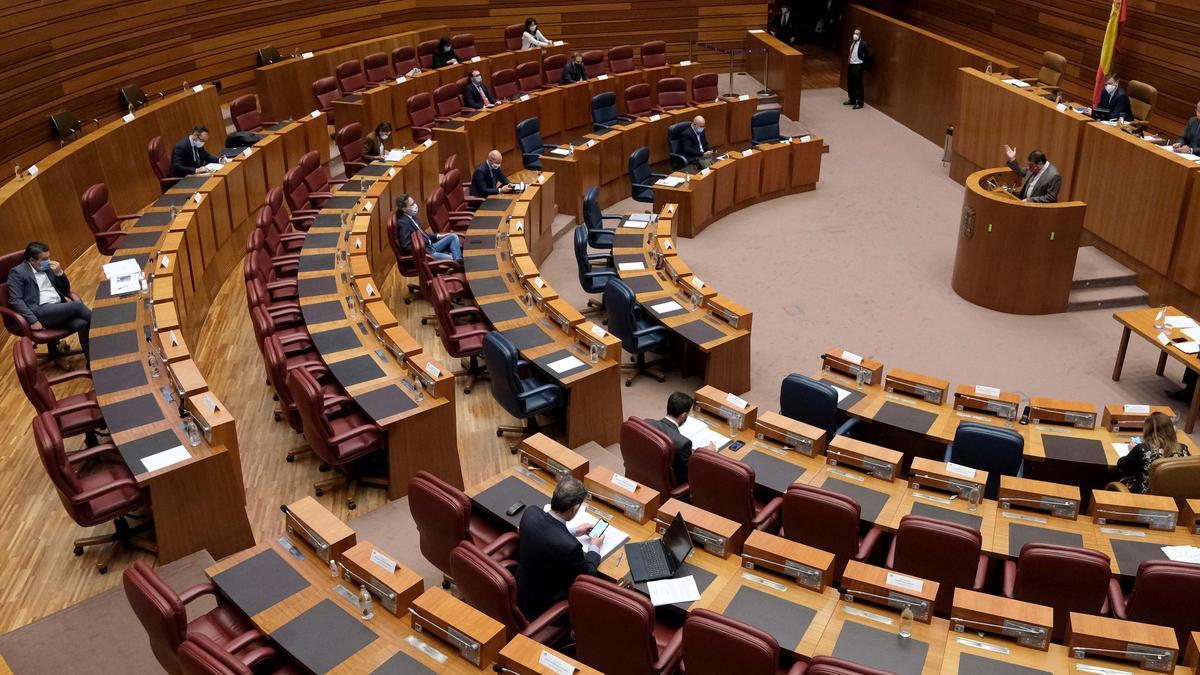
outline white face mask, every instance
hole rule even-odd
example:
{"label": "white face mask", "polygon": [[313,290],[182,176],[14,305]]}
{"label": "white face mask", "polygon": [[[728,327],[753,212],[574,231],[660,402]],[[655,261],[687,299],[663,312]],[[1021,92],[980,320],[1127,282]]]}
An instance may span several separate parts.
{"label": "white face mask", "polygon": [[861,37],[862,36],[858,33],[855,33],[853,37],[853,41],[859,41]]}
{"label": "white face mask", "polygon": [[489,166],[490,166],[492,170],[499,170],[501,166],[501,164],[489,162]]}
{"label": "white face mask", "polygon": [[381,140],[386,140],[390,137],[390,133],[381,133],[379,137],[380,137]]}
{"label": "white face mask", "polygon": [[205,142],[194,136],[191,139],[192,145],[197,148],[205,147]]}
{"label": "white face mask", "polygon": [[414,203],[408,210],[409,215],[415,218],[419,214],[419,209],[418,205]]}
{"label": "white face mask", "polygon": [[482,83],[482,77],[480,76],[472,76],[472,80],[475,84],[479,84]]}
{"label": "white face mask", "polygon": [[1105,89],[1110,95],[1116,92],[1117,86],[1116,84],[1109,84],[1105,86]]}
{"label": "white face mask", "polygon": [[698,127],[694,125],[693,124],[693,129],[697,134],[701,134],[704,133],[705,129],[704,127]]}
{"label": "white face mask", "polygon": [[534,33],[536,33],[538,29],[537,24],[532,24],[529,29],[529,32]]}

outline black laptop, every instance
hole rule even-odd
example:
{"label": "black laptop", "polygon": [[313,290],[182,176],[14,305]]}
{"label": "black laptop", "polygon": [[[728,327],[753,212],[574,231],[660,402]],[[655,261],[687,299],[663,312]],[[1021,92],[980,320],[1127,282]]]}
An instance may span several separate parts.
{"label": "black laptop", "polygon": [[631,576],[634,582],[640,583],[672,577],[690,553],[693,547],[692,541],[683,518],[677,513],[661,539],[636,543],[626,544],[625,549],[629,564]]}

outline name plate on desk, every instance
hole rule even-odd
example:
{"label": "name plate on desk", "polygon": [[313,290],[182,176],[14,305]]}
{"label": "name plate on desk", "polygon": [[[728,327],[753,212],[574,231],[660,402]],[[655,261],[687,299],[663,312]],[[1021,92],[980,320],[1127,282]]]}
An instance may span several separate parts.
{"label": "name plate on desk", "polygon": [[748,570],[764,569],[794,579],[797,584],[817,592],[822,592],[824,588],[832,583],[832,572],[835,556],[831,553],[795,542],[778,536],[755,530],[745,539],[741,556],[742,566]]}
{"label": "name plate on desk", "polygon": [[841,373],[857,379],[861,377],[864,384],[877,385],[882,381],[883,373],[883,363],[838,348],[833,348],[825,352],[822,356],[822,370]]}
{"label": "name plate on desk", "polygon": [[739,550],[744,537],[742,525],[676,499],[670,499],[659,508],[655,520],[655,531],[660,534],[664,533],[677,513],[682,516],[694,543],[713,555],[725,558]]}
{"label": "name plate on desk", "polygon": [[1103,428],[1115,433],[1126,432],[1140,433],[1146,420],[1153,412],[1159,412],[1171,418],[1175,417],[1175,411],[1168,406],[1155,406],[1131,404],[1107,404],[1104,408],[1101,424]]}
{"label": "name plate on desk", "polygon": [[685,282],[692,274],[690,268],[684,260],[678,256],[670,256],[663,259],[663,269],[672,282],[679,285]]}
{"label": "name plate on desk", "polygon": [[[661,496],[659,492],[645,485],[636,483],[622,476],[614,480],[614,474],[610,469],[598,467],[589,471],[583,478],[584,486],[595,498],[608,503],[622,511],[626,517],[639,523],[647,522],[659,507]],[[633,483],[633,489],[631,489],[618,483]]]}
{"label": "name plate on desk", "polygon": [[1091,513],[1095,524],[1123,523],[1145,525],[1152,530],[1173,531],[1178,521],[1179,513],[1175,500],[1169,497],[1098,490],[1092,490]]}
{"label": "name plate on desk", "polygon": [[842,579],[843,598],[848,602],[860,601],[900,610],[910,608],[916,620],[930,624],[933,614],[932,610],[939,586],[937,582],[908,575],[901,575],[882,568],[851,560],[845,568]]}
{"label": "name plate on desk", "polygon": [[1046,512],[1055,517],[1076,520],[1079,514],[1080,496],[1079,487],[1011,476],[1001,476],[997,500],[1000,508],[1006,510],[1013,508]]}
{"label": "name plate on desk", "polygon": [[504,643],[505,635],[504,625],[455,598],[440,588],[431,588],[413,600],[409,610],[413,629],[419,633],[429,634],[454,647],[464,659],[479,667],[495,661]]}
{"label": "name plate on desk", "polygon": [[998,596],[957,588],[954,594],[951,616],[951,627],[957,632],[977,631],[1012,638],[1020,645],[1045,651],[1049,649],[1050,639],[1053,629],[1053,610],[1049,607]]}
{"label": "name plate on desk", "polygon": [[1070,401],[1033,397],[1030,401],[1030,422],[1034,424],[1047,423],[1064,425],[1087,429],[1094,429],[1097,421],[1096,407],[1092,403],[1074,401]]}
{"label": "name plate on desk", "polygon": [[518,447],[519,459],[523,464],[534,465],[551,473],[559,480],[568,475],[581,480],[589,472],[589,460],[572,450],[541,433],[538,433],[522,440]]}
{"label": "name plate on desk", "polygon": [[1017,393],[1005,392],[987,387],[960,385],[954,391],[954,406],[956,410],[974,412],[997,417],[1001,419],[1015,420],[1019,413],[1020,397]]}
{"label": "name plate on desk", "polygon": [[909,484],[914,489],[919,489],[923,486],[930,487],[965,497],[974,489],[981,496],[988,477],[988,472],[950,463],[937,461],[914,456],[909,473]]}
{"label": "name plate on desk", "polygon": [[1174,668],[1178,653],[1178,644],[1174,629],[1167,627],[1071,612],[1067,636],[1064,641],[1072,658],[1081,659],[1091,657],[1098,657],[1131,662],[1147,670],[1170,673]]}
{"label": "name plate on desk", "polygon": [[758,409],[744,400],[711,386],[707,385],[695,392],[695,403],[703,411],[720,418],[728,420],[740,414],[742,420],[743,428],[754,424],[758,418]]}
{"label": "name plate on desk", "polygon": [[1200,535],[1200,499],[1189,499],[1184,501],[1181,524],[1193,535]]}
{"label": "name plate on desk", "polygon": [[400,565],[368,541],[363,541],[343,552],[341,561],[342,577],[354,587],[365,586],[387,611],[399,616],[407,612],[413,600],[424,591],[424,583],[422,577],[409,568]]}
{"label": "name plate on desk", "polygon": [[885,378],[884,383],[886,392],[898,392],[919,398],[929,403],[939,405],[945,402],[949,388],[949,381],[909,371],[893,368]]}
{"label": "name plate on desk", "polygon": [[747,308],[720,294],[716,294],[705,299],[704,306],[711,315],[727,323],[734,328],[749,330],[751,326],[753,313]]}
{"label": "name plate on desk", "polygon": [[755,425],[756,437],[761,438],[768,438],[794,448],[799,452],[809,457],[826,453],[826,431],[771,411],[764,411]]}
{"label": "name plate on desk", "polygon": [[342,553],[356,544],[356,533],[312,497],[306,497],[282,508],[285,515],[285,526],[288,533],[300,539],[312,547],[319,558],[327,564],[331,559],[337,560]]}
{"label": "name plate on desk", "polygon": [[[604,359],[611,353],[615,354],[619,357],[620,340],[602,327],[590,321],[585,321],[574,326],[573,335],[576,343],[590,352],[593,347],[597,349],[599,358]],[[610,349],[618,350],[610,353]]]}
{"label": "name plate on desk", "polygon": [[835,436],[824,449],[828,465],[835,466],[842,464],[852,466],[888,482],[895,480],[903,456],[900,452],[843,436]]}

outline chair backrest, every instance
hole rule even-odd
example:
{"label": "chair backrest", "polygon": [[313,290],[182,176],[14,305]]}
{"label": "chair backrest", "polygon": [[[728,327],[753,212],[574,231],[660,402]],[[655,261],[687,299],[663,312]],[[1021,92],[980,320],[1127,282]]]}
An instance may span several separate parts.
{"label": "chair backrest", "polygon": [[1155,87],[1147,83],[1135,80],[1130,80],[1127,86],[1127,92],[1133,117],[1140,120],[1148,120],[1156,102],[1158,92]]}
{"label": "chair backrest", "polygon": [[[356,121],[339,129],[336,134],[336,144],[344,164],[350,162],[361,163],[363,159],[363,137],[361,124]],[[351,178],[358,169],[347,166],[345,170],[347,178]]]}
{"label": "chair backrest", "polygon": [[84,217],[89,227],[94,234],[108,231],[118,226],[117,214],[109,199],[109,193],[106,183],[97,183],[88,187],[84,192],[81,198],[81,204]]}
{"label": "chair backrest", "polygon": [[285,173],[283,184],[284,195],[289,208],[293,212],[304,209],[313,208],[309,201],[309,190],[306,182],[303,168],[299,166],[294,166]]}
{"label": "chair backrest", "polygon": [[711,102],[716,100],[719,94],[718,77],[717,73],[702,73],[692,77],[692,104],[699,104]]}
{"label": "chair backrest", "polygon": [[626,88],[625,92],[626,110],[628,115],[635,116],[649,114],[654,106],[651,99],[651,88],[649,84],[643,83],[638,83]]}
{"label": "chair backrest", "polygon": [[432,94],[425,92],[421,92],[409,97],[406,102],[406,107],[412,126],[420,126],[424,127],[432,125],[437,115],[434,106],[434,100]]}
{"label": "chair backrest", "polygon": [[576,638],[576,657],[584,663],[605,673],[620,673],[624,675],[650,675],[658,655],[658,648],[654,638],[655,612],[648,598],[634,591],[595,577],[581,575],[577,577],[568,594],[570,622]]}
{"label": "chair backrest", "polygon": [[[677,485],[672,464],[674,455],[673,444],[665,434],[642,419],[630,416],[623,424],[620,433],[619,442],[625,475],[636,482],[646,485],[664,495],[669,494]],[[610,282],[609,287],[615,284]]]}
{"label": "chair backrest", "polygon": [[171,177],[171,162],[163,141],[161,136],[156,135],[149,140],[147,148],[149,161],[157,179],[161,181]]}
{"label": "chair backrest", "polygon": [[438,40],[427,40],[419,43],[416,51],[420,68],[425,69],[431,68],[433,63],[433,57],[438,45]]}
{"label": "chair backrest", "polygon": [[464,323],[457,323],[450,313],[454,308],[452,301],[452,295],[445,282],[441,277],[434,277],[430,283],[429,301],[433,308],[438,327],[437,333],[447,353],[453,358],[462,358],[476,352],[469,351],[459,346],[460,336],[462,332],[479,328],[481,326]]}
{"label": "chair backrest", "polygon": [[1186,645],[1189,632],[1200,630],[1200,614],[1196,610],[1200,605],[1200,565],[1183,562],[1159,560],[1144,561],[1139,566],[1132,591],[1127,601],[1125,611],[1128,620],[1175,628],[1180,645]]}
{"label": "chair backrest", "polygon": [[541,64],[535,61],[530,61],[517,64],[515,73],[518,90],[526,92],[535,91],[542,88],[542,71]]}
{"label": "chair backrest", "polygon": [[416,53],[416,49],[411,46],[403,46],[393,49],[391,56],[391,60],[394,73],[398,76],[405,76],[414,69],[419,68],[419,64]]}
{"label": "chair backrest", "polygon": [[258,109],[256,95],[248,94],[236,98],[231,101],[229,106],[231,119],[237,131],[259,131],[262,127],[261,115]]}
{"label": "chair backrest", "polygon": [[57,399],[45,374],[38,365],[36,350],[34,343],[29,338],[21,337],[13,344],[13,355],[14,367],[22,388],[29,401],[40,414],[54,410],[57,406]]}
{"label": "chair backrest", "polygon": [[839,579],[848,561],[856,555],[859,543],[858,534],[861,511],[860,505],[850,497],[817,487],[802,485],[791,485],[783,496],[781,537],[832,553],[836,556],[832,572],[835,580]]}
{"label": "chair backrest", "polygon": [[518,94],[520,90],[517,84],[515,69],[509,68],[496,71],[492,73],[492,90],[495,98],[502,101],[512,98]]}
{"label": "chair backrest", "polygon": [[[290,426],[298,433],[302,433],[303,429],[302,422],[295,403],[287,386],[287,358],[278,335],[269,334],[259,342],[260,349],[266,368],[267,375],[285,418]],[[256,325],[257,334],[257,323],[266,318],[266,310],[260,306],[250,307],[252,318],[252,324]]]}
{"label": "chair backrest", "polygon": [[593,120],[595,124],[611,124],[617,121],[618,115],[615,92],[606,91],[592,97],[592,108]]}
{"label": "chair backrest", "polygon": [[599,186],[593,186],[586,191],[584,197],[582,205],[583,209],[584,223],[590,231],[594,231],[603,229],[602,220],[603,215],[599,202]]}
{"label": "chair backrest", "polygon": [[451,41],[455,56],[461,64],[479,55],[476,48],[474,35],[469,33],[453,35]]}
{"label": "chair backrest", "polygon": [[643,68],[651,68],[664,66],[667,64],[666,47],[665,41],[651,41],[643,44],[640,50],[641,59]]}
{"label": "chair backrest", "polygon": [[668,77],[658,81],[658,107],[665,110],[682,108],[687,106],[687,83],[682,77]]}
{"label": "chair backrest", "polygon": [[426,209],[427,219],[432,230],[437,233],[444,233],[450,231],[450,225],[449,210],[445,193],[441,187],[437,187],[430,194],[426,201]]}
{"label": "chair backrest", "polygon": [[579,225],[574,229],[573,242],[574,252],[577,265],[577,271],[578,279],[582,289],[589,294],[602,293],[608,279],[595,280],[589,274],[597,270],[588,258],[588,231],[585,225]]}
{"label": "chair backrest", "polygon": [[328,113],[332,110],[332,102],[341,98],[342,96],[338,87],[338,83],[335,77],[331,76],[315,80],[312,85],[313,93],[321,110]]}
{"label": "chair backrest", "polygon": [[1016,476],[1022,467],[1024,438],[1016,430],[969,422],[959,422],[951,448],[950,461],[977,469],[989,472],[984,496],[989,499],[995,499],[997,495],[1001,476]]}
{"label": "chair backrest", "polygon": [[519,121],[516,127],[517,142],[521,153],[540,154],[544,147],[544,143],[540,133],[540,121],[538,117],[532,117]]}
{"label": "chair backrest", "polygon": [[777,639],[765,631],[708,609],[698,608],[691,611],[682,629],[682,661],[688,675],[725,675],[729,673],[737,673],[747,675],[776,675],[780,649]]}
{"label": "chair backrest", "polygon": [[491,618],[504,624],[506,629],[506,639],[511,640],[530,623],[517,606],[517,589],[516,580],[510,572],[469,541],[463,541],[450,552],[451,575],[463,601]]}
{"label": "chair backrest", "polygon": [[[680,155],[680,143],[682,135],[687,132],[691,125],[690,121],[672,123],[668,128],[668,146],[670,154]],[[672,159],[672,166],[679,169],[678,160]]]}
{"label": "chair backrest", "polygon": [[628,162],[628,172],[631,184],[647,184],[651,177],[652,171],[649,159],[650,157],[648,147],[643,146],[636,149],[629,155]]}
{"label": "chair backrest", "polygon": [[461,173],[459,169],[452,167],[443,173],[440,183],[440,188],[445,194],[446,205],[449,211],[456,212],[467,210],[467,202],[461,178]]}
{"label": "chair backrest", "polygon": [[393,77],[393,72],[390,67],[389,55],[385,52],[375,52],[365,56],[363,60],[363,68],[366,79],[369,84],[377,84],[385,82]]}
{"label": "chair backrest", "polygon": [[400,231],[397,220],[400,211],[393,209],[388,218],[387,233],[389,244],[397,261],[397,268],[404,277],[412,277],[417,275],[417,267],[412,255],[405,253],[400,241]]}
{"label": "chair backrest", "polygon": [[314,149],[302,155],[298,163],[304,174],[306,184],[311,192],[327,192],[330,188],[330,176],[326,167],[322,165],[319,153]]}
{"label": "chair backrest", "polygon": [[325,410],[320,385],[309,371],[303,368],[295,368],[288,372],[287,385],[302,422],[303,434],[313,452],[324,462],[331,464],[340,464],[335,450],[328,441],[334,434]]}
{"label": "chair backrest", "polygon": [[66,456],[61,430],[56,417],[50,412],[40,412],[32,421],[31,426],[40,459],[66,511],[76,523],[90,525],[81,507],[73,501],[75,497],[83,492],[83,486],[74,468]]}
{"label": "chair backrest", "polygon": [[611,48],[608,52],[608,57],[609,67],[612,73],[622,73],[631,71],[635,68],[634,59],[634,50],[632,46],[628,45],[622,45]]}
{"label": "chair backrest", "polygon": [[703,448],[696,448],[688,462],[688,479],[692,504],[700,508],[743,525],[748,525],[755,519],[756,509],[754,498],[755,470],[747,464]]}
{"label": "chair backrest", "polygon": [[936,609],[941,613],[949,610],[955,587],[972,588],[977,573],[982,542],[982,535],[979,531],[963,525],[915,515],[906,515],[901,520],[893,543],[892,568],[898,571],[939,582],[939,589],[936,601]]}
{"label": "chair backrest", "polygon": [[436,115],[440,117],[451,117],[460,113],[462,110],[461,87],[456,83],[449,83],[438,87],[433,94],[436,111]]}
{"label": "chair backrest", "polygon": [[1042,84],[1054,87],[1059,85],[1064,72],[1066,59],[1063,55],[1049,51],[1045,51],[1042,56],[1042,66],[1037,77],[1038,81]]}
{"label": "chair backrest", "polygon": [[636,348],[636,339],[634,334],[638,327],[637,320],[638,306],[634,292],[625,282],[618,279],[610,279],[604,290],[603,299],[609,331],[618,338],[626,349],[631,351]]}
{"label": "chair backrest", "polygon": [[520,23],[505,26],[504,33],[505,49],[511,52],[520,50],[522,47],[522,35],[524,31],[524,25]]}
{"label": "chair backrest", "polygon": [[1017,563],[1017,572],[1013,588],[1013,597],[1018,600],[1049,606],[1054,609],[1054,636],[1058,640],[1064,635],[1070,612],[1099,614],[1107,601],[1110,580],[1112,576],[1109,557],[1103,553],[1089,549],[1041,543],[1029,543],[1022,546]]}
{"label": "chair backrest", "polygon": [[[559,53],[548,56],[543,59],[543,66],[545,70],[545,84],[551,86],[560,84],[562,76],[562,72],[565,67],[568,60],[568,55]],[[522,82],[522,90],[526,90]]]}
{"label": "chair backrest", "polygon": [[785,377],[781,385],[780,396],[780,412],[785,416],[825,430],[827,434],[827,440],[833,438],[837,429],[837,391],[830,384],[802,375],[793,373]]}
{"label": "chair backrest", "polygon": [[409,482],[408,502],[411,514],[418,530],[420,550],[423,556],[445,574],[451,575],[451,553],[458,544],[468,539],[471,511],[471,500],[464,492],[431,473],[420,470]]}
{"label": "chair backrest", "polygon": [[778,109],[768,109],[755,112],[752,116],[751,121],[751,141],[760,142],[770,141],[780,137],[780,113]]}
{"label": "chair backrest", "polygon": [[498,331],[492,331],[484,337],[482,352],[489,374],[491,391],[496,401],[511,415],[521,418],[523,410],[519,397],[522,390],[518,369],[519,354],[515,345]]}
{"label": "chair backrest", "polygon": [[891,675],[891,671],[882,670],[830,656],[817,656],[812,658],[805,673],[809,675]]}
{"label": "chair backrest", "polygon": [[1149,494],[1172,497],[1179,500],[1200,498],[1200,455],[1196,456],[1162,458],[1153,462],[1149,468],[1147,490]]}
{"label": "chair backrest", "polygon": [[435,275],[430,265],[431,258],[426,250],[425,239],[421,232],[411,232],[409,237],[413,260],[416,268],[418,277],[422,288],[427,287]]}
{"label": "chair backrest", "polygon": [[343,96],[366,89],[367,79],[363,71],[362,63],[357,59],[351,59],[338,64],[335,70],[335,76],[339,90]]}
{"label": "chair backrest", "polygon": [[176,592],[169,587],[145,561],[137,558],[123,572],[123,586],[127,600],[146,632],[153,652],[160,665],[170,673],[180,673],[176,654],[186,635],[188,619],[185,607]]}
{"label": "chair backrest", "polygon": [[184,675],[249,675],[254,672],[250,667],[244,664],[238,656],[230,652],[202,633],[197,632],[189,636],[177,649],[177,659],[180,672]]}
{"label": "chair backrest", "polygon": [[586,74],[589,79],[593,79],[598,76],[609,72],[604,53],[602,50],[589,50],[582,53],[582,59]]}

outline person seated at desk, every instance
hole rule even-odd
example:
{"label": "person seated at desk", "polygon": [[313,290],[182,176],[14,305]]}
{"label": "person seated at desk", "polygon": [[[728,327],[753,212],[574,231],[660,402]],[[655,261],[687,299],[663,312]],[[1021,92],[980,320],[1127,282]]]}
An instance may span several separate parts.
{"label": "person seated at desk", "polygon": [[1021,167],[1016,161],[1017,153],[1016,149],[1006,145],[1007,165],[1016,173],[1024,179],[1021,188],[1016,194],[1022,201],[1036,203],[1055,203],[1061,186],[1062,176],[1041,151],[1035,150],[1029,153],[1027,167]]}
{"label": "person seated at desk", "polygon": [[1191,153],[1200,148],[1200,102],[1198,102],[1195,111],[1196,115],[1189,120],[1179,140],[1172,145],[1172,149],[1177,152],[1186,153]]}
{"label": "person seated at desk", "polygon": [[521,49],[525,50],[537,47],[547,47],[553,45],[552,41],[547,39],[540,31],[536,21],[533,17],[528,17],[524,23],[525,29],[522,35],[522,45]]}
{"label": "person seated at desk", "polygon": [[181,177],[208,172],[207,165],[219,162],[219,158],[208,153],[204,147],[209,137],[208,129],[202,125],[198,125],[192,128],[191,134],[175,144],[172,153],[172,176]]}
{"label": "person seated at desk", "polygon": [[389,150],[387,141],[389,140],[393,128],[391,124],[385,121],[380,123],[375,129],[364,138],[362,155],[365,162],[379,161],[385,158]]}
{"label": "person seated at desk", "polygon": [[582,54],[577,51],[572,53],[571,60],[564,66],[560,80],[560,85],[565,85],[587,80],[586,70],[583,63]]}
{"label": "person seated at desk", "polygon": [[679,144],[680,154],[685,157],[688,163],[696,166],[701,169],[706,168],[715,161],[715,153],[709,144],[705,132],[706,122],[703,116],[696,116],[692,122],[691,129],[683,133],[679,138]]}
{"label": "person seated at desk", "polygon": [[[680,432],[681,427],[687,420],[689,414],[695,402],[693,397],[681,392],[674,392],[669,397],[667,403],[667,416],[658,420],[645,419],[647,423],[663,432],[670,440],[675,450],[673,462],[673,467],[677,484],[681,484],[687,482],[688,461],[693,453],[692,441]],[[706,449],[717,452],[715,443],[710,442]]]}
{"label": "person seated at desk", "polygon": [[1109,121],[1134,118],[1127,93],[1119,85],[1119,76],[1113,72],[1107,76],[1099,103],[1093,108],[1085,108],[1083,112],[1098,120]]}
{"label": "person seated at desk", "polygon": [[397,221],[401,249],[408,256],[412,256],[411,234],[418,231],[424,237],[426,252],[436,259],[462,261],[461,241],[455,233],[433,234],[425,231],[417,219],[419,212],[419,207],[415,200],[409,194],[402,194],[396,201],[396,207],[398,211]]}
{"label": "person seated at desk", "polygon": [[470,75],[469,81],[463,88],[463,99],[466,107],[480,110],[494,106],[497,102],[496,97],[483,81],[480,70],[473,70]]}
{"label": "person seated at desk", "polygon": [[[85,303],[70,298],[70,282],[59,262],[50,259],[48,244],[35,241],[27,245],[24,252],[24,264],[18,264],[9,271],[7,281],[9,289],[11,308],[23,316],[33,330],[55,329],[64,328],[78,334],[83,352],[90,365],[89,346],[89,337],[91,310]],[[53,358],[59,351],[58,345],[52,344],[48,347]]]}
{"label": "person seated at desk", "polygon": [[493,195],[513,192],[514,186],[501,169],[503,158],[500,152],[492,149],[488,154],[486,161],[478,166],[473,173],[470,189],[470,194],[475,197],[486,198]]}
{"label": "person seated at desk", "polygon": [[437,46],[433,54],[432,67],[436,69],[449,65],[453,65],[459,63],[453,50],[451,39],[449,37],[443,36],[439,41]]}
{"label": "person seated at desk", "polygon": [[526,617],[538,617],[557,602],[564,600],[576,577],[580,575],[595,575],[601,560],[599,552],[606,535],[602,534],[593,540],[586,536],[592,524],[581,524],[572,531],[565,526],[581,509],[588,493],[582,482],[570,475],[560,480],[554,490],[548,512],[531,506],[524,509],[519,526],[518,566],[516,573],[518,606]]}
{"label": "person seated at desk", "polygon": [[1146,493],[1150,466],[1156,460],[1163,458],[1190,456],[1187,446],[1178,442],[1176,430],[1170,417],[1159,412],[1154,412],[1146,418],[1140,442],[1136,443],[1126,455],[1118,460],[1116,469],[1123,475],[1119,480],[1134,493]]}

